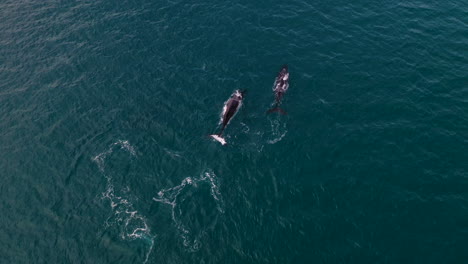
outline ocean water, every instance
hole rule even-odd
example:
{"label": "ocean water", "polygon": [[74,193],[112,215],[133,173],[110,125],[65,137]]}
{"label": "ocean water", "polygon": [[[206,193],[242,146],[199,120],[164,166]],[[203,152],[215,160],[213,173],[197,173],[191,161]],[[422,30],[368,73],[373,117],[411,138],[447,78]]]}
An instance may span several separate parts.
{"label": "ocean water", "polygon": [[[47,1],[3,0],[0,7],[0,263],[466,263],[468,259],[468,7],[467,1],[160,1]],[[248,89],[244,104],[224,133],[229,145],[222,146],[207,136],[216,132],[223,103],[235,89]],[[279,68],[286,63],[290,70],[290,86],[282,104],[288,115],[266,114],[275,99],[271,89]]]}

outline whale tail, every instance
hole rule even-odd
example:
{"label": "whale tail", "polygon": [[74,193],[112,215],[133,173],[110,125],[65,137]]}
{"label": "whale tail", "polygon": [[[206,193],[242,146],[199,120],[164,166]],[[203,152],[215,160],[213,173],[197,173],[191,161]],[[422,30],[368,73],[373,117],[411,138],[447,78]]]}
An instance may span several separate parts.
{"label": "whale tail", "polygon": [[209,136],[211,137],[222,144],[223,145],[227,144],[225,140],[221,135],[214,134]]}
{"label": "whale tail", "polygon": [[222,136],[223,133],[225,129],[227,124],[223,124],[223,126],[222,126],[220,131],[219,134],[214,134],[210,135],[210,137],[221,143],[223,145],[227,144],[225,140]]}
{"label": "whale tail", "polygon": [[268,114],[275,112],[278,112],[283,115],[286,115],[287,113],[287,112],[278,106],[277,106],[273,108],[272,108],[267,111],[267,115]]}

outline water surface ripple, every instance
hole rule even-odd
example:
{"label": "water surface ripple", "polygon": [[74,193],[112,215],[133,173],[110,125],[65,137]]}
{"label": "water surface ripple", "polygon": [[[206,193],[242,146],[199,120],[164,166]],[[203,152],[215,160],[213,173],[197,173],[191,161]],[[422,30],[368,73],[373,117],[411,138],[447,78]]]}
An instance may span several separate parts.
{"label": "water surface ripple", "polygon": [[[239,1],[51,1],[4,0],[0,4],[0,197],[0,263],[462,263],[468,259],[464,246],[468,243],[468,26],[468,5],[462,1]],[[224,133],[229,144],[223,147],[206,136],[215,132],[224,100],[236,89],[248,89],[244,105]],[[289,115],[265,115],[274,100],[271,87],[278,69],[287,62],[291,73],[290,86],[282,105]]]}

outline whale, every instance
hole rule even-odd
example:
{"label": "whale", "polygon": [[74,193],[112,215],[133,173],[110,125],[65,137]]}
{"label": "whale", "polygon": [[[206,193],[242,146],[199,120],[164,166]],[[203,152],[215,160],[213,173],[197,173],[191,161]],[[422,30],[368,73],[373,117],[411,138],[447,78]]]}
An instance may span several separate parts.
{"label": "whale", "polygon": [[289,87],[289,72],[288,67],[287,65],[283,65],[280,70],[275,80],[273,87],[273,91],[275,96],[275,100],[273,104],[273,107],[267,111],[267,113],[278,112],[282,114],[286,114],[286,111],[285,111],[281,108],[280,107],[282,99],[284,95],[287,91]]}
{"label": "whale", "polygon": [[230,97],[224,104],[220,119],[219,125],[221,125],[220,132],[217,134],[210,135],[212,138],[219,142],[223,145],[227,144],[225,140],[222,135],[225,129],[232,119],[234,117],[241,107],[244,98],[245,90],[235,90],[233,94]]}

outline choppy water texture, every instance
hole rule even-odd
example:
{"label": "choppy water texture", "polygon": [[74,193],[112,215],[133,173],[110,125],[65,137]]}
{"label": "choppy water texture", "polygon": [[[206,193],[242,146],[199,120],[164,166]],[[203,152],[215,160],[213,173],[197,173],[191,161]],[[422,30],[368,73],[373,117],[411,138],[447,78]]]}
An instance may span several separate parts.
{"label": "choppy water texture", "polygon": [[[468,5],[466,1],[124,1],[5,1],[0,2],[0,263],[467,263],[468,233]],[[235,89],[248,89],[244,105],[224,133],[229,144],[223,147],[206,136],[216,132],[222,104]],[[287,62],[291,73],[290,86],[282,105],[288,115],[265,114],[275,99],[271,90],[276,73]]]}

